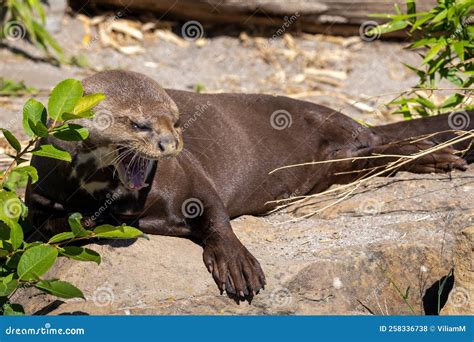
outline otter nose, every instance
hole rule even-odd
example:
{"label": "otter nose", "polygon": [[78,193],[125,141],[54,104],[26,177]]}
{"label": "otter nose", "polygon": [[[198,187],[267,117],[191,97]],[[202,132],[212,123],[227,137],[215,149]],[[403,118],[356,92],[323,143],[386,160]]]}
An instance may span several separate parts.
{"label": "otter nose", "polygon": [[165,154],[173,152],[176,150],[176,141],[175,137],[171,134],[161,134],[159,138],[158,147],[162,153],[166,153]]}

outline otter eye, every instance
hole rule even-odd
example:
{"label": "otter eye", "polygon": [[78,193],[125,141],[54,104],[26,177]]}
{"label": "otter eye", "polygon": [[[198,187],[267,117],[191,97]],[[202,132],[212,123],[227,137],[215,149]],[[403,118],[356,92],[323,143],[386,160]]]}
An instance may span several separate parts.
{"label": "otter eye", "polygon": [[131,121],[131,126],[136,130],[147,131],[151,130],[151,127],[146,124],[141,124]]}

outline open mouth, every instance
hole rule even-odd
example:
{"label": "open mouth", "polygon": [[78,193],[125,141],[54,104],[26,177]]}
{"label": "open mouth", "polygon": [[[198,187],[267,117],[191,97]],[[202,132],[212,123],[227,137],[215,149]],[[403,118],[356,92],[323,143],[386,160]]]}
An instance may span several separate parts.
{"label": "open mouth", "polygon": [[116,163],[116,169],[121,182],[130,190],[138,190],[147,186],[146,180],[153,166],[153,160],[142,157],[130,149],[119,147],[118,150],[118,160]]}

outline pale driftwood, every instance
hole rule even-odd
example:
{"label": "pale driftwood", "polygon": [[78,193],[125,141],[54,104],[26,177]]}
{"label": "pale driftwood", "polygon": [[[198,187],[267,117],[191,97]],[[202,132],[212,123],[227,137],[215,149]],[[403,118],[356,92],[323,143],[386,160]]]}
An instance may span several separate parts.
{"label": "pale driftwood", "polygon": [[[270,27],[275,29],[282,28],[285,22],[291,22],[287,29],[316,33],[334,34],[347,36],[359,34],[359,28],[362,23],[371,20],[381,20],[368,17],[373,13],[394,13],[394,3],[400,4],[401,8],[405,7],[405,0],[244,0],[240,1],[234,0],[91,0],[71,0],[72,5],[77,9],[86,5],[90,7],[112,8],[126,11],[148,13],[152,12],[167,19],[196,20],[204,24],[209,23],[237,24],[243,27],[254,26]],[[436,0],[416,0],[418,11],[425,11],[431,9]],[[400,31],[385,36],[404,36]],[[293,16],[297,16],[296,20],[291,20]]]}

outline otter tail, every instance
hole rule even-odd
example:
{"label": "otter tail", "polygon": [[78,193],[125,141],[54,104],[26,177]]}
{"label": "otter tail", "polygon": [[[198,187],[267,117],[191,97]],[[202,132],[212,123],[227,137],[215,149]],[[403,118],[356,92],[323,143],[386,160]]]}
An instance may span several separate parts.
{"label": "otter tail", "polygon": [[[449,131],[455,130],[474,131],[474,110],[469,111],[461,111],[435,116],[428,117],[379,126],[373,127],[372,130],[377,134],[383,136],[384,143],[392,142],[419,136],[442,132],[429,138],[436,143],[442,143],[456,137],[454,133]],[[466,150],[463,158],[470,163],[474,162],[474,139],[468,139],[452,146],[458,150]]]}

